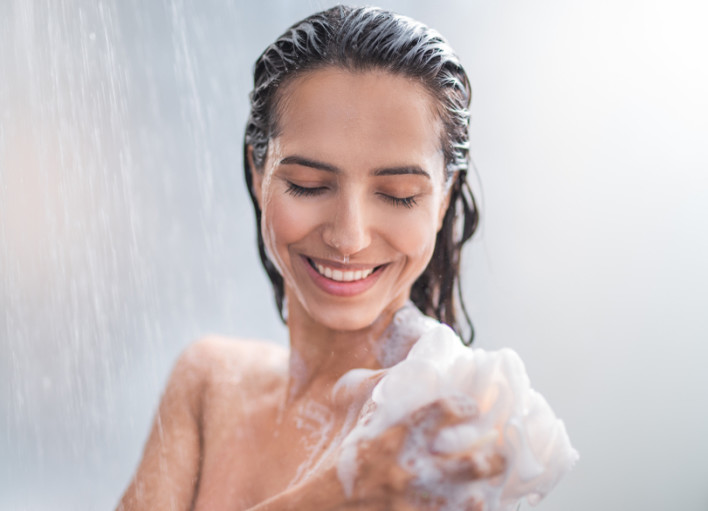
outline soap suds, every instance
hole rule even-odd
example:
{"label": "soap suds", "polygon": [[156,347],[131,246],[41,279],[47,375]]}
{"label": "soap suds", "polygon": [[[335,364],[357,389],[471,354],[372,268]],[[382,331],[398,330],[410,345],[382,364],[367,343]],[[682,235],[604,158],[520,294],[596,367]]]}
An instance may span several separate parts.
{"label": "soap suds", "polygon": [[329,406],[310,400],[299,406],[295,418],[295,424],[298,429],[303,431],[303,436],[308,454],[307,458],[299,465],[295,475],[289,486],[296,484],[305,479],[322,456],[323,451],[327,451],[327,446],[332,445],[332,432],[334,425],[334,416]]}
{"label": "soap suds", "polygon": [[377,345],[377,360],[383,368],[391,367],[404,359],[412,346],[424,333],[436,327],[439,323],[434,319],[424,315],[411,301],[407,301],[405,305],[395,313],[391,323],[384,332]]}
{"label": "soap suds", "polygon": [[[465,347],[450,328],[422,315],[417,309],[404,308],[394,319],[403,318],[390,329],[380,361],[392,364],[374,388],[370,402],[363,408],[356,425],[344,440],[337,464],[338,475],[347,495],[353,494],[357,470],[358,443],[378,437],[395,424],[409,425],[409,434],[399,455],[399,464],[414,475],[412,486],[440,505],[441,510],[463,509],[472,501],[482,504],[483,511],[513,511],[524,498],[532,505],[537,504],[572,466],[579,457],[571,445],[563,423],[555,415],[543,397],[532,389],[522,361],[514,351],[508,349],[492,352]],[[488,479],[462,480],[448,477],[452,467],[441,461],[445,455],[467,452],[483,472],[493,455],[501,455],[505,461],[503,474]],[[436,419],[415,418],[416,411],[439,403],[448,403],[464,421],[439,430],[431,445],[429,438]],[[338,391],[374,376],[370,370],[347,373],[336,387]],[[394,361],[417,331],[422,334],[403,361]]]}

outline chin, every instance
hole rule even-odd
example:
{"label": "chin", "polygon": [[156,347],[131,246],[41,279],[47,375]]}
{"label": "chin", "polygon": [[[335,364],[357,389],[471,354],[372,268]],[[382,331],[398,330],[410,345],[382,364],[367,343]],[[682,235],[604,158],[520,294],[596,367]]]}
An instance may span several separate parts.
{"label": "chin", "polygon": [[354,332],[369,328],[382,319],[390,319],[397,310],[404,306],[410,293],[410,288],[402,287],[391,288],[389,281],[392,276],[383,274],[382,279],[374,283],[372,288],[353,296],[331,296],[313,284],[309,276],[303,281],[298,282],[299,286],[288,286],[286,294],[294,299],[290,312],[297,315],[303,314],[313,322],[329,330],[343,332]]}
{"label": "chin", "polygon": [[366,300],[359,300],[345,301],[338,303],[309,303],[306,307],[308,315],[317,323],[333,331],[354,332],[369,328],[382,318],[389,318],[406,303],[406,298],[399,297],[384,303],[376,303],[377,299],[370,298]]}
{"label": "chin", "polygon": [[335,307],[319,308],[310,315],[314,321],[323,326],[334,331],[353,332],[367,328],[374,324],[381,314],[371,310],[363,311],[355,307],[341,306],[343,307]]}

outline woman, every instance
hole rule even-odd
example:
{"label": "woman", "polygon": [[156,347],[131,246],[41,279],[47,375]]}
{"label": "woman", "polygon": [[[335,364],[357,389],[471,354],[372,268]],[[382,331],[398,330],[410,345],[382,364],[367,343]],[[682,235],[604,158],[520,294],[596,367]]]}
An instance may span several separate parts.
{"label": "woman", "polygon": [[[255,82],[244,146],[245,177],[255,206],[261,259],[274,286],[276,302],[290,332],[290,352],[269,344],[209,338],[192,345],[179,358],[164,395],[137,473],[118,509],[276,510],[285,509],[439,509],[442,503],[417,490],[411,474],[398,464],[397,455],[410,429],[424,422],[431,435],[444,426],[464,421],[470,412],[450,401],[438,401],[360,446],[352,493],[344,491],[336,467],[340,444],[369,400],[373,388],[387,368],[402,360],[424,329],[421,311],[459,329],[452,293],[458,285],[460,246],[473,234],[477,221],[476,206],[465,180],[468,166],[469,82],[456,56],[438,33],[413,20],[380,9],[339,7],[314,15],[293,26],[263,53],[255,65]],[[491,477],[502,470],[505,461],[496,454],[480,460],[472,450],[453,454],[433,454],[451,479],[468,480]],[[373,370],[355,384],[344,385],[341,378],[355,368]]]}

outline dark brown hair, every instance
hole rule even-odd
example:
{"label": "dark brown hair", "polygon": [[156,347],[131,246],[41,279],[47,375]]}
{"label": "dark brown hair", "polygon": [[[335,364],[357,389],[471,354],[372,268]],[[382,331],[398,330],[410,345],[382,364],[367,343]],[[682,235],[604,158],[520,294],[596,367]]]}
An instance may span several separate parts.
{"label": "dark brown hair", "polygon": [[[439,33],[412,19],[378,8],[337,6],[308,17],[294,25],[269,46],[257,60],[254,67],[254,88],[250,95],[251,109],[244,139],[244,166],[246,183],[255,208],[260,258],[274,288],[276,303],[282,319],[284,291],[283,278],[267,255],[260,227],[261,211],[252,188],[252,177],[248,157],[248,147],[252,146],[255,171],[263,171],[269,140],[276,134],[278,90],[295,77],[305,72],[325,67],[338,67],[355,71],[377,69],[417,79],[431,94],[436,101],[443,127],[441,140],[450,192],[450,202],[436,240],[435,250],[427,267],[414,283],[411,292],[411,299],[421,311],[451,326],[468,345],[472,342],[474,331],[462,299],[459,280],[461,246],[473,235],[478,223],[478,211],[474,196],[466,180],[469,166],[469,108],[471,93],[468,77],[453,50]],[[468,332],[463,333],[458,322],[455,304],[455,287]]]}

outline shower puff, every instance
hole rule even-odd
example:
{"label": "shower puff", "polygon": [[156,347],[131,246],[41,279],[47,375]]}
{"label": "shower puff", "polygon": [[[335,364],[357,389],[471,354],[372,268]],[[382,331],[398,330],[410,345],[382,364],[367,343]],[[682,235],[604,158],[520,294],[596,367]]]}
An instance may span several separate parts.
{"label": "shower puff", "polygon": [[[412,474],[415,493],[430,502],[444,503],[440,509],[448,510],[465,509],[470,501],[482,503],[484,511],[514,511],[524,496],[531,505],[537,504],[573,466],[579,455],[571,445],[562,421],[557,418],[542,395],[532,389],[522,361],[513,350],[487,351],[465,347],[457,336],[448,326],[439,324],[425,333],[412,348],[405,360],[390,368],[374,389],[370,404],[344,442],[337,466],[339,477],[347,494],[352,494],[356,469],[357,449],[359,442],[377,437],[391,426],[404,423],[409,425],[409,434],[399,456],[399,463]],[[439,457],[431,454],[431,450],[439,454],[472,452],[474,461],[484,466],[492,452],[501,454],[505,461],[504,472],[496,477],[473,480],[452,480],[443,473]],[[464,422],[442,428],[430,443],[430,424],[414,420],[416,410],[440,401],[452,404],[463,412]]]}

